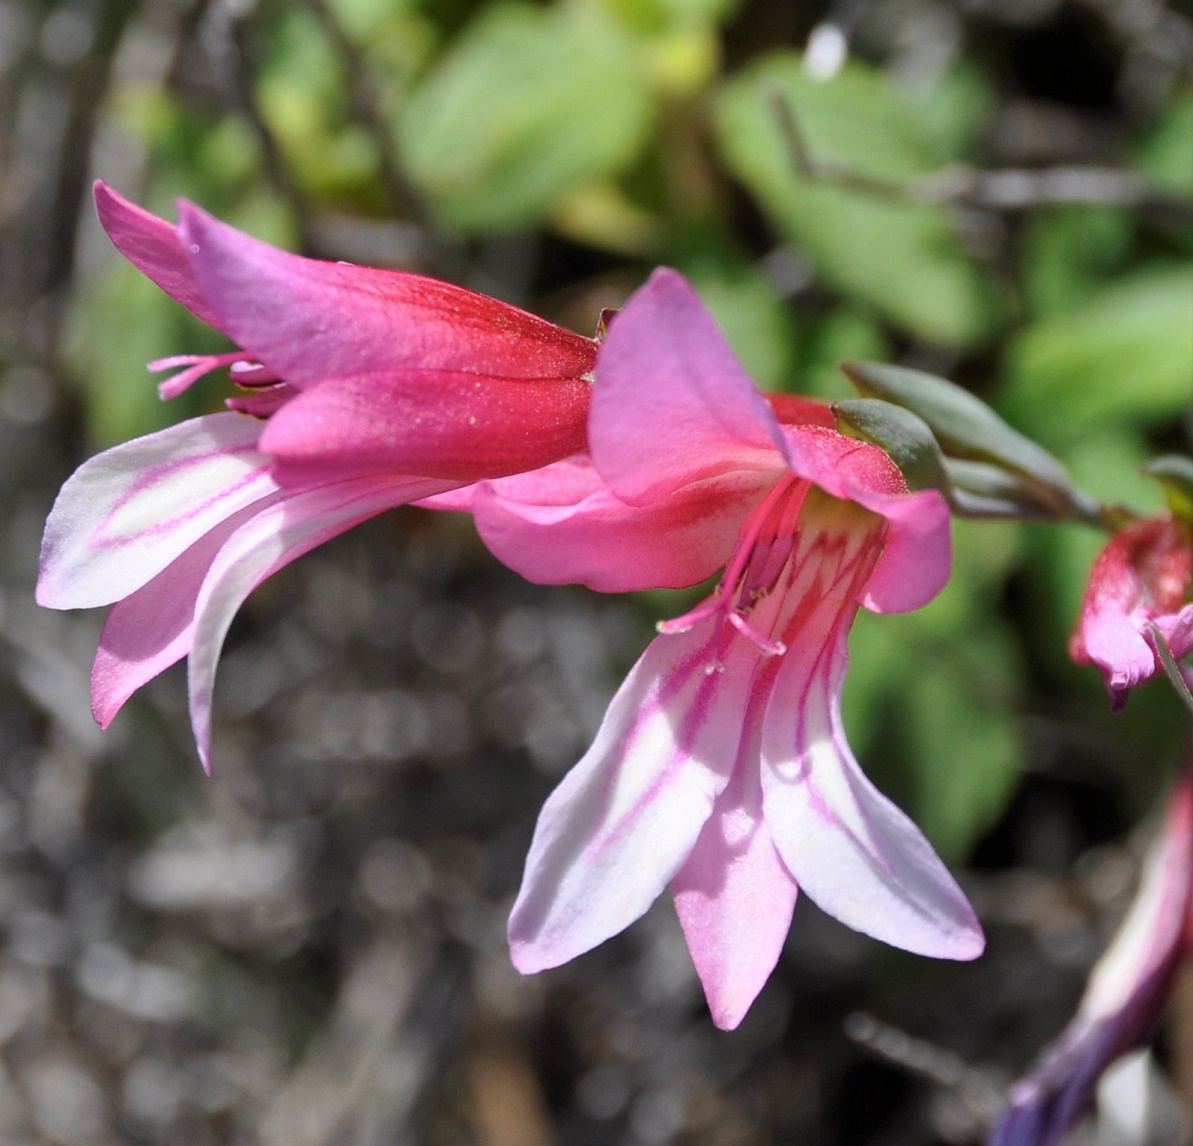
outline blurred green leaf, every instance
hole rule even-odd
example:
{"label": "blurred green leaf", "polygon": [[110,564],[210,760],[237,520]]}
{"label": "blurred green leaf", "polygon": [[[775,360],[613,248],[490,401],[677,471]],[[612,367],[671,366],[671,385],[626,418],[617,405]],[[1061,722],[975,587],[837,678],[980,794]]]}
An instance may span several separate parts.
{"label": "blurred green leaf", "polygon": [[365,128],[351,121],[351,106],[341,64],[315,14],[304,8],[287,9],[274,30],[269,55],[257,79],[257,99],[261,115],[279,142],[287,164],[301,188],[314,197],[357,200],[380,206],[376,177],[380,161],[377,145]]}
{"label": "blurred green leaf", "polygon": [[1036,212],[1028,221],[1021,256],[1024,290],[1029,308],[1038,317],[1074,307],[1094,296],[1110,275],[1121,268],[1129,254],[1134,227],[1131,217],[1124,211],[1094,207],[1064,207]]}
{"label": "blurred green leaf", "polygon": [[882,359],[891,356],[891,348],[877,324],[870,316],[850,307],[835,307],[814,327],[808,338],[808,347],[794,390],[830,400],[849,398],[856,395],[856,390],[840,370],[840,362],[852,359]]}
{"label": "blurred green leaf", "polygon": [[887,76],[853,62],[831,81],[819,82],[804,73],[799,57],[778,53],[725,84],[714,106],[717,143],[729,167],[754,193],[785,236],[797,245],[826,280],[856,299],[867,301],[911,334],[948,346],[971,346],[989,337],[999,322],[1000,305],[989,280],[963,250],[949,214],[942,208],[889,201],[799,175],[773,106],[775,92],[789,103],[813,162],[839,166],[865,176],[900,184],[927,175],[939,165],[927,131],[909,99]]}
{"label": "blurred green leaf", "polygon": [[1140,163],[1152,184],[1159,189],[1178,194],[1193,194],[1193,92],[1173,105],[1140,149]]}
{"label": "blurred green leaf", "polygon": [[[67,328],[67,360],[84,385],[88,434],[94,446],[105,447],[160,429],[204,408],[204,396],[199,387],[166,404],[158,398],[155,384],[160,378],[147,372],[147,363],[157,358],[180,353],[199,353],[228,349],[225,338],[201,324],[130,264],[120,262],[88,288],[77,293]],[[207,408],[214,408],[218,399],[207,398]]]}
{"label": "blurred green leaf", "polygon": [[1193,265],[1151,267],[1106,287],[1077,308],[1050,316],[1028,328],[1011,347],[1005,385],[998,404],[1010,420],[1032,428],[1033,435],[1059,449],[1099,424],[1117,420],[1119,430],[1176,415],[1193,400]]}
{"label": "blurred green leaf", "polygon": [[859,613],[850,641],[851,665],[845,686],[845,724],[860,759],[880,784],[919,824],[947,861],[961,861],[978,836],[995,821],[1013,792],[1022,768],[1022,738],[1014,708],[1021,668],[1011,637],[988,605],[1017,556],[1019,534],[1016,526],[956,522],[954,574],[940,597],[918,612],[896,616]]}
{"label": "blurred green leaf", "polygon": [[788,308],[760,273],[732,255],[712,248],[676,254],[675,263],[690,279],[724,333],[746,370],[763,390],[785,390],[798,387],[796,372],[797,334],[795,321]]}
{"label": "blurred green leaf", "polygon": [[400,119],[400,137],[406,164],[445,221],[465,231],[497,231],[529,226],[538,221],[562,193],[582,183],[620,171],[634,160],[646,142],[653,118],[653,99],[642,70],[637,65],[634,40],[606,12],[594,7],[537,8],[517,3],[491,6],[465,31],[410,99]]}
{"label": "blurred green leaf", "polygon": [[969,157],[977,147],[987,123],[994,97],[990,80],[978,67],[966,60],[942,74],[927,90],[914,93],[912,98],[917,115],[932,146],[935,159],[941,165]]}

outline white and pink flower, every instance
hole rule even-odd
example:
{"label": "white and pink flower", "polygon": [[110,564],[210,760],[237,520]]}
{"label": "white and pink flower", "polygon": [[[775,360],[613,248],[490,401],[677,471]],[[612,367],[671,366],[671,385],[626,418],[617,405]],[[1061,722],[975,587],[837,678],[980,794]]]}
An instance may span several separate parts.
{"label": "white and pink flower", "polygon": [[478,528],[495,555],[534,581],[583,583],[606,592],[697,584],[724,566],[720,584],[704,604],[666,623],[614,697],[593,746],[551,795],[540,815],[508,931],[513,961],[525,974],[560,965],[626,928],[670,885],[685,936],[717,1026],[729,1029],[739,1024],[779,959],[799,890],[848,926],[907,950],[937,957],[971,959],[984,949],[981,928],[960,889],[916,826],[868,781],[850,752],[839,713],[849,630],[859,605],[878,612],[913,610],[936,596],[948,577],[951,560],[948,507],[935,491],[912,493],[885,452],[837,433],[827,405],[757,392],[691,287],[675,271],[659,270],[613,321],[598,360],[588,428],[590,455],[478,487],[471,500]]}

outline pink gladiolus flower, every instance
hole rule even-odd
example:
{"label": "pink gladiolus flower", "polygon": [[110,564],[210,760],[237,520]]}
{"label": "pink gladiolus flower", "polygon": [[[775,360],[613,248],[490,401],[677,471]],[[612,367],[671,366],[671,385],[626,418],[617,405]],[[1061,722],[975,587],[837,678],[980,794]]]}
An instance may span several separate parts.
{"label": "pink gladiolus flower", "polygon": [[524,974],[560,965],[626,928],[670,883],[685,936],[717,1026],[730,1030],[740,1022],[779,958],[800,889],[846,925],[910,951],[947,958],[972,959],[983,949],[982,932],[963,894],[918,829],[865,778],[849,750],[839,715],[847,636],[859,604],[880,612],[914,609],[934,597],[947,579],[951,561],[948,510],[936,492],[909,493],[901,475],[884,452],[837,433],[826,405],[758,393],[688,283],[674,271],[660,270],[613,321],[598,362],[589,423],[590,456],[479,487],[472,502],[479,530],[496,555],[534,581],[577,582],[608,591],[691,585],[726,567],[718,588],[685,616],[667,621],[616,694],[591,749],[550,796],[539,818],[509,929],[513,961]]}
{"label": "pink gladiolus flower", "polygon": [[1095,967],[1075,1017],[1031,1073],[1013,1087],[1007,1109],[989,1139],[989,1146],[1058,1146],[1070,1128],[1093,1104],[1099,1079],[1115,1060],[1145,1041],[1158,1020],[1174,988],[1178,972],[1193,939],[1193,772],[1187,769],[1170,802],[1163,830],[1149,852],[1138,892],[1117,934]]}
{"label": "pink gladiolus flower", "polygon": [[219,652],[231,618],[254,586],[310,549],[387,508],[554,461],[585,447],[585,423],[596,344],[499,301],[421,276],[316,261],[282,252],[232,229],[184,202],[176,228],[124,200],[101,183],[95,187],[100,220],[118,249],[161,288],[241,348],[222,355],[165,359],[153,368],[185,368],[160,388],[164,397],[176,395],[212,369],[228,366],[245,393],[228,401],[234,411],[200,417],[109,450],[86,462],[63,487],[46,524],[37,597],[43,606],[73,608],[112,604],[91,676],[93,712],[105,728],[135,689],[187,655],[192,720],[201,759],[209,767],[211,695]]}
{"label": "pink gladiolus flower", "polygon": [[1177,660],[1193,651],[1193,604],[1186,604],[1193,571],[1193,541],[1186,526],[1170,516],[1136,522],[1117,533],[1097,558],[1092,568],[1079,623],[1070,641],[1070,655],[1079,664],[1095,664],[1102,673],[1115,712],[1123,709],[1131,689],[1151,679],[1162,667],[1150,625],[1157,626]]}

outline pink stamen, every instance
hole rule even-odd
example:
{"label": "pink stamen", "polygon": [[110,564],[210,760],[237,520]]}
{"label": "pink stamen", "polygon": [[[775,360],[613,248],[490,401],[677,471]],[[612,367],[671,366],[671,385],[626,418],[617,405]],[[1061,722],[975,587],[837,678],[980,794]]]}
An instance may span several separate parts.
{"label": "pink stamen", "polygon": [[159,359],[149,363],[147,368],[152,372],[172,369],[182,366],[189,367],[158,384],[158,395],[165,401],[181,394],[197,381],[212,371],[226,366],[230,367],[239,363],[249,363],[252,370],[261,369],[257,364],[252,362],[242,350],[218,355],[181,355]]}
{"label": "pink stamen", "polygon": [[[808,488],[808,482],[786,473],[750,513],[743,525],[726,570],[713,594],[693,609],[679,617],[658,622],[657,629],[662,634],[684,633],[706,620],[717,618],[719,640],[720,627],[726,620],[735,631],[752,642],[764,656],[782,656],[788,651],[785,643],[770,638],[750,624],[747,617],[754,604],[773,587],[791,556],[799,516]],[[719,651],[707,671],[714,672],[722,667]]]}

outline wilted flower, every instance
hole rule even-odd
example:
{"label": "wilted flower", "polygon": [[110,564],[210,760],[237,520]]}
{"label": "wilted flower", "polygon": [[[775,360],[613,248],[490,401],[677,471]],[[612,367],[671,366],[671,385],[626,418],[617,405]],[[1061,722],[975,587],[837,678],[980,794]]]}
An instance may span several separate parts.
{"label": "wilted flower", "polygon": [[1008,1108],[992,1133],[988,1146],[1058,1146],[1071,1126],[1091,1107],[1100,1078],[1114,1061],[1148,1038],[1171,994],[1181,963],[1189,950],[1193,903],[1193,773],[1187,770],[1171,799],[1163,829],[1149,852],[1138,892],[1121,927],[1093,971],[1075,1017],[1053,1045],[1046,1050],[1036,1068],[1012,1088]]}
{"label": "wilted flower", "polygon": [[1186,604],[1193,571],[1193,540],[1186,525],[1173,517],[1164,516],[1136,522],[1116,533],[1092,567],[1079,622],[1070,641],[1070,654],[1078,664],[1095,664],[1103,675],[1114,711],[1122,710],[1131,689],[1151,679],[1162,667],[1154,625],[1178,660],[1193,650],[1193,604]]}
{"label": "wilted flower", "polygon": [[92,676],[93,712],[105,728],[130,694],[169,665],[187,655],[192,720],[201,759],[209,765],[211,692],[220,648],[231,618],[254,586],[303,553],[383,510],[477,481],[534,468],[581,450],[596,344],[499,301],[425,277],[300,258],[254,240],[183,202],[176,228],[96,185],[100,221],[119,250],[161,288],[240,347],[232,353],[165,359],[154,368],[185,368],[160,387],[164,397],[176,395],[212,369],[227,366],[245,392],[228,402],[234,411],[200,417],[106,451],[84,464],[64,486],[47,521],[37,600],[57,609],[115,604],[104,629]]}
{"label": "wilted flower", "polygon": [[879,612],[915,609],[936,596],[951,567],[948,510],[937,492],[909,493],[900,473],[883,451],[837,433],[826,405],[757,392],[690,286],[674,271],[661,270],[613,321],[598,362],[589,425],[590,456],[479,487],[472,502],[478,527],[495,554],[534,581],[579,582],[608,591],[692,585],[727,565],[715,593],[685,616],[666,622],[618,692],[590,749],[549,798],[539,819],[509,929],[513,961],[525,973],[558,965],[599,944],[637,919],[670,882],[684,934],[718,1026],[738,1025],[779,958],[799,889],[848,926],[908,950],[941,957],[973,959],[984,947],[981,930],[961,891],[915,825],[871,785],[852,756],[841,724],[840,703],[848,631],[860,604]]}

